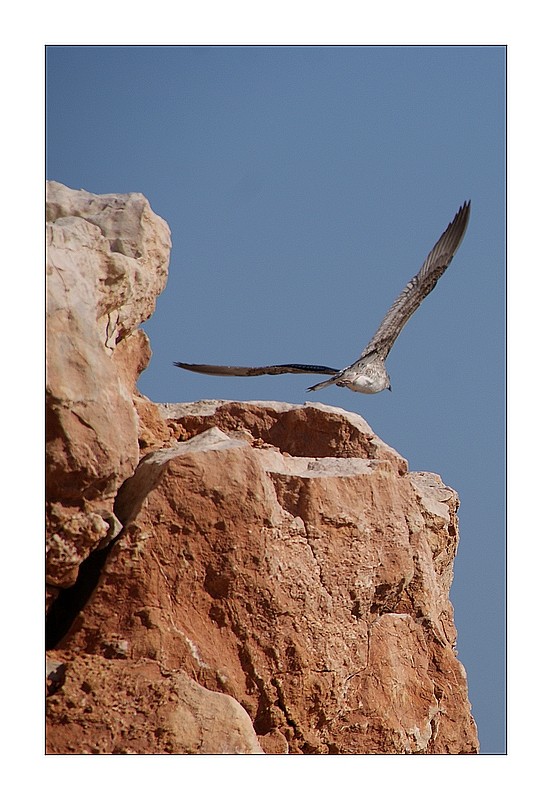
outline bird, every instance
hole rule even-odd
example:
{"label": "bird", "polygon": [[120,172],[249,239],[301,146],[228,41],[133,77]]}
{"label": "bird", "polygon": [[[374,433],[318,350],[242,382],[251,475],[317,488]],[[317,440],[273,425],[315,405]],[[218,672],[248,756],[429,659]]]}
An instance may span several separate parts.
{"label": "bird", "polygon": [[366,394],[372,394],[391,389],[390,379],[385,363],[391,349],[406,323],[429,293],[434,289],[439,279],[450,264],[464,237],[470,216],[471,200],[463,203],[454,217],[429,253],[418,273],[409,281],[387,312],[377,330],[356,361],[342,369],[319,365],[293,363],[258,367],[224,366],[172,362],[177,367],[198,373],[223,376],[244,376],[275,375],[289,373],[309,373],[333,376],[328,379],[308,387],[307,391],[315,391],[333,385]]}

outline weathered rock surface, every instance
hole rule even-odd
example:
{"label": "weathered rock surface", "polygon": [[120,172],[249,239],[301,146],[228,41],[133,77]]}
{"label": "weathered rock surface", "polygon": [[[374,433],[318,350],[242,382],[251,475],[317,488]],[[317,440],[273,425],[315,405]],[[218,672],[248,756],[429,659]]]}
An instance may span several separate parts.
{"label": "weathered rock surface", "polygon": [[136,328],[150,316],[167,277],[171,235],[165,222],[154,214],[143,195],[95,195],[53,182],[47,183],[47,492],[49,501],[47,579],[51,591],[73,584],[80,564],[98,544],[117,534],[121,527],[113,513],[113,499],[123,480],[132,473],[139,459],[138,433],[139,421],[133,402],[136,378],[150,360],[146,334]]}
{"label": "weathered rock surface", "polygon": [[[109,358],[112,387],[119,387],[120,397],[108,400],[109,421],[69,428],[49,456],[58,476],[49,521],[60,551],[74,555],[53,561],[58,586],[68,585],[86,554],[75,587],[61,591],[50,617],[65,616],[67,624],[53,624],[48,681],[48,751],[58,753],[477,753],[477,736],[468,701],[465,673],[455,654],[455,631],[449,593],[458,538],[457,494],[431,473],[409,473],[405,459],[379,439],[361,417],[323,404],[241,403],[222,401],[156,405],[134,391],[134,380],[147,361],[147,346],[137,330],[121,340]],[[97,382],[97,361],[79,361],[71,346],[66,353],[87,392]],[[82,257],[76,240],[73,245],[76,276],[63,275],[68,287],[78,280],[96,285],[96,272],[79,271]],[[98,327],[93,313],[78,315],[89,339]],[[101,471],[99,452],[108,454],[111,466],[94,483],[90,476]],[[74,380],[70,409],[87,398]],[[67,293],[62,319],[72,322],[72,293]],[[59,375],[63,375],[63,352],[55,351]],[[73,505],[81,515],[71,524],[67,517]],[[122,434],[119,414],[133,421]],[[77,503],[76,481],[87,504]],[[114,528],[107,534],[94,514]],[[131,253],[136,249],[131,236],[124,246]],[[66,256],[65,271],[72,271],[72,257]]]}
{"label": "weathered rock surface", "polygon": [[168,671],[151,659],[134,661],[110,660],[95,656],[80,656],[73,659],[65,672],[61,691],[53,693],[48,702],[47,735],[49,753],[56,754],[137,754],[150,753],[201,754],[246,754],[263,753],[248,716],[240,704],[228,695],[207,690],[180,670]]}

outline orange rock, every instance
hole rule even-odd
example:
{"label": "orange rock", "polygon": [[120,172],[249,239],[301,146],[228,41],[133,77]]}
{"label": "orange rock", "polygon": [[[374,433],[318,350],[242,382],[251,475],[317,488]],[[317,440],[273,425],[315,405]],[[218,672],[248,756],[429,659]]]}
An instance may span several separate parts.
{"label": "orange rock", "polygon": [[[98,587],[61,649],[105,655],[109,652],[108,632],[115,631],[129,643],[129,658],[153,660],[170,670],[183,669],[207,689],[230,694],[248,711],[258,735],[286,741],[290,753],[410,753],[477,752],[477,740],[462,669],[454,654],[455,632],[448,595],[457,540],[457,496],[434,476],[402,473],[400,459],[373,444],[375,458],[324,458],[284,455],[273,446],[257,449],[245,438],[231,438],[215,426],[186,441],[147,456],[119,493],[115,511],[126,527],[111,552]],[[247,406],[259,434],[263,415],[277,422],[275,408]],[[292,408],[282,411],[293,426]],[[179,417],[179,424],[186,428],[187,417]]]}
{"label": "orange rock", "polygon": [[169,671],[152,661],[105,660],[96,656],[79,656],[64,664],[62,676],[47,701],[47,753],[52,754],[133,754],[155,753],[178,754],[248,754],[263,753],[248,716],[239,703],[227,695],[208,691],[179,670]]}
{"label": "orange rock", "polygon": [[457,494],[432,473],[410,473],[405,459],[379,439],[360,416],[322,404],[207,402],[156,405],[136,391],[135,380],[150,358],[147,337],[135,327],[150,313],[167,276],[168,231],[140,195],[99,197],[53,184],[48,216],[51,221],[48,335],[48,576],[51,607],[49,616],[48,751],[54,753],[476,753],[478,748],[476,728],[470,712],[465,673],[454,652],[456,635],[449,594],[458,539]]}

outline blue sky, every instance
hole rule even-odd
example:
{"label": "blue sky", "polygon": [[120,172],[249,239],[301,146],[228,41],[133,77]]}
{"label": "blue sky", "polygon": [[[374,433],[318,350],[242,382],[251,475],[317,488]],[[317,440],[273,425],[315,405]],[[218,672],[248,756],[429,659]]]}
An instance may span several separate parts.
{"label": "blue sky", "polygon": [[[140,191],[171,227],[173,246],[168,284],[146,329],[154,354],[138,388],[155,401],[190,401],[203,398],[271,399],[297,403],[314,400],[357,412],[416,469],[436,472],[460,493],[461,538],[452,592],[460,658],[467,669],[470,696],[484,753],[504,752],[504,604],[505,128],[505,51],[498,47],[50,47],[47,52],[47,178],[98,193]],[[469,230],[449,270],[400,335],[387,361],[394,391],[369,397],[334,388],[306,396],[313,376],[301,375],[239,379],[195,375],[172,367],[172,360],[255,365],[296,361],[345,366],[360,354],[387,310],[465,199],[473,201]]]}

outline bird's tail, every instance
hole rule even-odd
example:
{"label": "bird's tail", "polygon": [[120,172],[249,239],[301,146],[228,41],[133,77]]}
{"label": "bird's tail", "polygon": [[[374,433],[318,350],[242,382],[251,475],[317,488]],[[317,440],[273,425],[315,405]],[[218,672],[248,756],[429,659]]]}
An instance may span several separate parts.
{"label": "bird's tail", "polygon": [[329,379],[322,382],[316,384],[310,387],[308,387],[307,391],[316,391],[331,385],[335,384],[337,380],[340,376],[340,372],[339,374]]}

